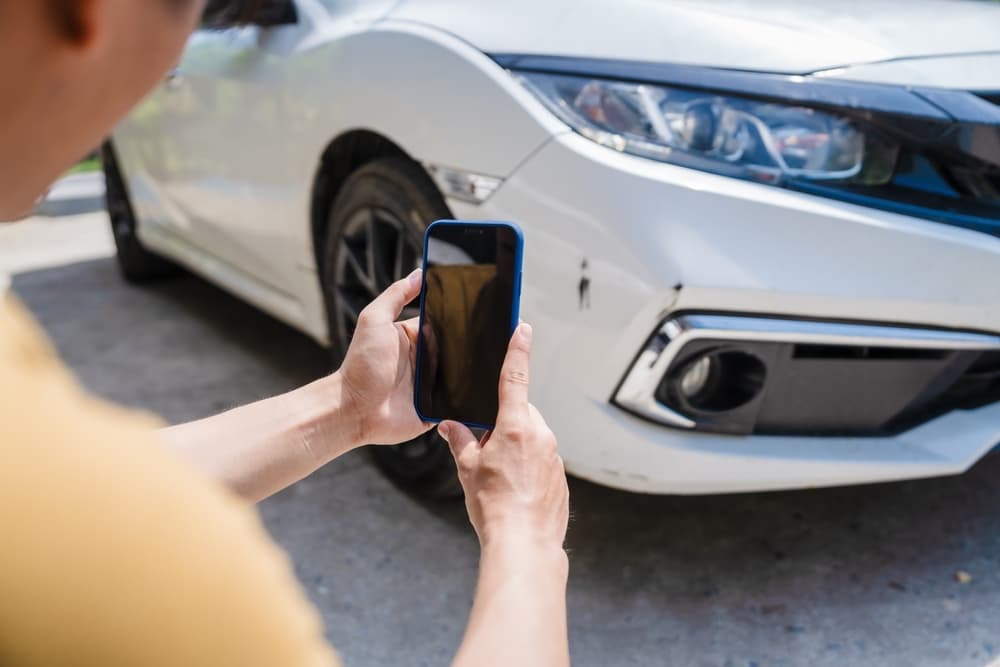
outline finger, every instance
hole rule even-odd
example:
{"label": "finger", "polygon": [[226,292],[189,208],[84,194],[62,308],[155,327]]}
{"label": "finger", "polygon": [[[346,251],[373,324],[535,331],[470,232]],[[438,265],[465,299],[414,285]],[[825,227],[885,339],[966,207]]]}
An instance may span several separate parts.
{"label": "finger", "polygon": [[419,326],[419,317],[415,317],[399,322],[399,323],[411,344],[415,344],[418,338]]}
{"label": "finger", "polygon": [[440,423],[438,427],[438,434],[447,441],[453,456],[458,464],[464,460],[468,460],[469,455],[479,451],[479,442],[470,429],[458,422],[448,420]]}
{"label": "finger", "polygon": [[416,369],[416,355],[419,325],[419,318],[412,318],[398,323],[402,331],[408,342],[408,359],[412,369]]}
{"label": "finger", "polygon": [[509,419],[521,420],[527,413],[529,378],[529,368],[532,332],[531,325],[521,321],[511,338],[501,372],[498,390],[499,394],[499,411],[497,419],[498,424]]}
{"label": "finger", "polygon": [[393,283],[363,310],[359,319],[359,326],[363,319],[365,324],[379,324],[395,322],[405,306],[413,300],[420,292],[422,277],[420,269],[416,269],[407,276]]}

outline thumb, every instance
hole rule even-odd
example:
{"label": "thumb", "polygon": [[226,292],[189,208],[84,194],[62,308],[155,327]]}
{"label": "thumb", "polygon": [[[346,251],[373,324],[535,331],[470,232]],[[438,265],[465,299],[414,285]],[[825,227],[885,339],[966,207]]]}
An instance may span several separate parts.
{"label": "thumb", "polygon": [[438,427],[438,432],[448,443],[454,458],[458,462],[463,458],[478,452],[479,446],[478,440],[472,432],[464,425],[458,422],[448,420],[440,423]]}
{"label": "thumb", "polygon": [[373,324],[393,323],[397,320],[405,306],[420,294],[422,279],[421,269],[416,269],[409,275],[393,283],[378,296],[364,309],[363,314],[368,323]]}

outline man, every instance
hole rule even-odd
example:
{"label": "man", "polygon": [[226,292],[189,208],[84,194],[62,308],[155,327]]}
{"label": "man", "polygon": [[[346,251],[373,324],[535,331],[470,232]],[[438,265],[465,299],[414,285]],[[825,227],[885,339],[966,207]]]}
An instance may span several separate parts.
{"label": "man", "polygon": [[[155,420],[107,405],[78,388],[10,294],[0,294],[0,600],[0,665],[329,665],[337,662],[283,555],[266,537],[249,504],[293,483],[343,453],[366,443],[399,443],[432,428],[418,419],[411,404],[415,323],[394,321],[420,290],[419,272],[392,285],[363,312],[345,361],[336,373],[292,392],[210,418],[157,431]],[[202,0],[0,0],[0,148],[0,220],[17,219],[67,166],[101,140],[121,116],[157,83],[175,61],[204,8]],[[512,338],[502,373],[497,427],[484,443],[459,423],[439,425],[456,459],[469,513],[481,545],[480,578],[468,627],[455,665],[568,665],[565,605],[567,559],[562,547],[567,524],[568,492],[554,437],[527,398],[531,328],[523,323]]]}

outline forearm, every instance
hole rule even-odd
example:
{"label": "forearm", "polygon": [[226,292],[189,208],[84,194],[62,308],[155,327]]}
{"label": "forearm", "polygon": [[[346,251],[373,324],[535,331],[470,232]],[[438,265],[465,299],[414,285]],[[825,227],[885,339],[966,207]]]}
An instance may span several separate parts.
{"label": "forearm", "polygon": [[520,667],[559,667],[569,665],[566,601],[568,562],[565,552],[559,548],[545,548],[508,543],[485,546],[482,553],[476,596],[465,636],[452,667],[507,667],[514,664]]}
{"label": "forearm", "polygon": [[167,428],[161,431],[165,442],[206,473],[246,499],[256,502],[303,478],[334,458],[359,445],[356,421],[346,403],[338,373],[293,391],[228,411],[212,417]]}

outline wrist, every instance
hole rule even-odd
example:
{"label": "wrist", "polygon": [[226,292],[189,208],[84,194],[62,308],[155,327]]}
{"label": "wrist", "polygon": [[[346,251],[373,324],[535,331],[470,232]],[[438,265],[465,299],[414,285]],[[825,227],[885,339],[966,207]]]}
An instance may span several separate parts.
{"label": "wrist", "polygon": [[514,571],[537,570],[544,570],[547,576],[561,576],[564,580],[568,575],[568,557],[561,543],[554,540],[534,535],[522,530],[493,531],[481,544],[481,558],[483,562]]}
{"label": "wrist", "polygon": [[300,422],[300,432],[304,446],[316,455],[318,464],[322,465],[339,456],[364,444],[361,437],[361,421],[358,410],[353,404],[350,392],[346,390],[341,373],[337,371],[292,392],[289,396],[295,403],[293,409],[303,416]]}

